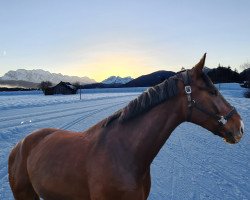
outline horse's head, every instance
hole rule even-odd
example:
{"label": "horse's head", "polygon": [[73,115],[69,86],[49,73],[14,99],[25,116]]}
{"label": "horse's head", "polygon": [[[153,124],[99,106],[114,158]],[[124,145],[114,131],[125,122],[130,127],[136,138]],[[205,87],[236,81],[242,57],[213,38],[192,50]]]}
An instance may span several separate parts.
{"label": "horse's head", "polygon": [[185,71],[180,73],[179,75],[184,84],[183,92],[181,93],[183,97],[184,105],[188,105],[184,107],[186,115],[186,120],[192,122],[201,126],[207,129],[215,134],[225,139],[226,142],[233,144],[239,142],[243,134],[244,129],[244,125],[239,114],[237,112],[223,97],[206,74],[203,73],[203,69],[205,61],[206,53],[197,65],[190,70]]}

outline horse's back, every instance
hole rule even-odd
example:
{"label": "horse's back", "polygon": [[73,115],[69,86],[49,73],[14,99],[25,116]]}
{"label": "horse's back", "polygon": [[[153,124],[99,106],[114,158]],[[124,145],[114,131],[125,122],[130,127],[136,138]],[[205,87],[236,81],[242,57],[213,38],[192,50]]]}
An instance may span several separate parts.
{"label": "horse's back", "polygon": [[12,150],[9,156],[8,165],[9,179],[10,185],[14,195],[15,199],[38,199],[38,197],[35,192],[29,179],[28,173],[27,170],[27,159],[32,149],[43,139],[50,134],[58,130],[56,129],[49,128],[47,129],[43,129],[36,131],[29,135],[17,144]]}

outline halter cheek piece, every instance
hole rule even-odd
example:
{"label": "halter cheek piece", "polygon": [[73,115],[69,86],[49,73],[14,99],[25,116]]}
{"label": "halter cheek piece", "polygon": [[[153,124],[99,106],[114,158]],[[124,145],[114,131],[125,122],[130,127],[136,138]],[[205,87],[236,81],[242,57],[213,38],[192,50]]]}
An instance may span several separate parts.
{"label": "halter cheek piece", "polygon": [[229,113],[224,116],[221,116],[211,112],[205,109],[195,102],[195,100],[191,98],[192,91],[191,84],[191,80],[189,75],[188,70],[182,72],[177,76],[179,76],[178,79],[182,80],[184,84],[185,93],[187,97],[188,102],[188,106],[189,110],[187,117],[187,121],[190,121],[191,119],[193,108],[195,108],[205,114],[213,118],[217,121],[219,125],[224,126],[233,115],[237,112],[235,108],[233,106],[232,108],[229,112]]}

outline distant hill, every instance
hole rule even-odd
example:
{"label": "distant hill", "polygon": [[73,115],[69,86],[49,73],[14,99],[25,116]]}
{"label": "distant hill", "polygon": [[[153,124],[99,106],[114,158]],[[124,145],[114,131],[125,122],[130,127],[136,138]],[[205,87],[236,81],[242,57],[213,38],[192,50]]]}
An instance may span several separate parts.
{"label": "distant hill", "polygon": [[45,71],[41,69],[29,70],[21,69],[19,69],[15,71],[9,71],[2,77],[0,77],[0,80],[5,80],[24,81],[36,83],[39,83],[43,81],[49,81],[53,83],[53,84],[57,84],[62,81],[65,82],[72,82],[70,83],[78,82],[82,84],[84,84],[95,83],[96,81],[85,76],[86,77],[81,77],[73,76],[63,75],[59,73],[50,73],[49,71]]}
{"label": "distant hill", "polygon": [[150,74],[141,76],[125,84],[124,83],[124,87],[150,87],[158,84],[162,82],[166,79],[176,74],[175,72],[169,71],[158,71]]}
{"label": "distant hill", "polygon": [[242,83],[244,81],[249,81],[250,83],[250,68],[243,70],[240,74],[241,79]]}
{"label": "distant hill", "polygon": [[117,76],[110,76],[110,77],[106,79],[103,81],[102,82],[102,83],[107,84],[124,84],[134,79],[129,76],[130,77],[124,77],[124,78]]}
{"label": "distant hill", "polygon": [[156,85],[160,83],[166,79],[176,74],[175,72],[169,71],[159,71],[146,75],[144,75],[132,80],[127,83],[123,84],[113,84],[97,83],[85,85],[81,88],[87,89],[94,88],[113,88],[132,87],[148,87]]}

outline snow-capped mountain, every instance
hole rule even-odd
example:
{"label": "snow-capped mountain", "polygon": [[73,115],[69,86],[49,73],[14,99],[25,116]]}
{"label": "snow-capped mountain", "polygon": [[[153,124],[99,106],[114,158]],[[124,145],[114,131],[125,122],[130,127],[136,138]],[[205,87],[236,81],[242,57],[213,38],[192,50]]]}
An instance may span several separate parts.
{"label": "snow-capped mountain", "polygon": [[134,79],[130,77],[131,76],[122,78],[118,76],[110,76],[110,77],[102,81],[102,83],[107,84],[123,84],[127,83],[132,80]]}
{"label": "snow-capped mountain", "polygon": [[70,83],[78,82],[82,84],[84,84],[95,83],[96,81],[85,76],[86,77],[81,77],[73,76],[63,75],[60,73],[50,73],[49,71],[45,71],[41,69],[29,70],[21,69],[19,69],[15,71],[9,71],[2,77],[0,78],[3,80],[14,80],[18,81],[19,80],[32,82],[37,83],[39,83],[43,81],[49,81],[55,84],[59,83],[60,81],[67,82],[72,82]]}

